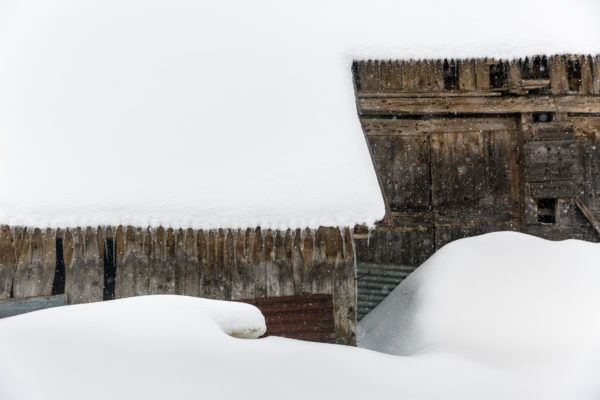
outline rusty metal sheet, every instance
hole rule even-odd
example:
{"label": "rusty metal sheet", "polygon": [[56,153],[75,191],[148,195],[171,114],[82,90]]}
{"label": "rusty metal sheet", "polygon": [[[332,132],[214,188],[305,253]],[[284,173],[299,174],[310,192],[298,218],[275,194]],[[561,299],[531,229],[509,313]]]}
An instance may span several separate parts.
{"label": "rusty metal sheet", "polygon": [[335,335],[332,294],[317,294],[315,295],[302,295],[248,299],[240,301],[252,304],[259,308],[265,317],[267,329],[266,337],[270,335],[318,342],[335,343]]}

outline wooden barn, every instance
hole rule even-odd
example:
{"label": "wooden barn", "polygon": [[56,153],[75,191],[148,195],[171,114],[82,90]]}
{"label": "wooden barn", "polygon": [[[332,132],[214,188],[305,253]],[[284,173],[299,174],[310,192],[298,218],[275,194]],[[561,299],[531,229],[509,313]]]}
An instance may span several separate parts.
{"label": "wooden barn", "polygon": [[494,231],[513,230],[555,240],[573,238],[595,242],[600,240],[600,56],[564,55],[560,56],[538,56],[510,61],[489,59],[396,61],[374,60],[355,62],[353,67],[358,110],[388,210],[386,217],[373,231],[358,227],[354,237],[358,269],[358,319],[362,317],[385,297],[401,280],[442,246],[453,240]]}
{"label": "wooden barn", "polygon": [[316,230],[207,230],[128,226],[84,226],[65,229],[43,229],[4,225],[0,229],[0,307],[18,311],[68,303],[73,304],[151,294],[178,294],[255,303],[266,316],[268,333],[310,340],[355,344],[355,322],[379,303],[397,284],[438,249],[452,240],[499,230],[515,230],[555,240],[573,238],[600,242],[600,56],[538,56],[510,61],[488,59],[458,60],[358,61],[353,66],[358,111],[386,204],[386,217],[374,229],[323,227]]}

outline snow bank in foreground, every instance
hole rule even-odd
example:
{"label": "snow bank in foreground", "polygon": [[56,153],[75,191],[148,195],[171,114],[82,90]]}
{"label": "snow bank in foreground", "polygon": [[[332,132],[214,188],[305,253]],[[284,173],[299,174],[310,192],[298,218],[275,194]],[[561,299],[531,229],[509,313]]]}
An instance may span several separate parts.
{"label": "snow bank in foreground", "polygon": [[599,4],[594,0],[568,2],[504,0],[499,6],[487,7],[474,0],[442,1],[349,0],[287,2],[268,0],[249,1],[143,0],[1,0],[0,13],[0,223],[31,226],[162,225],[200,228],[352,226],[361,222],[371,224],[384,216],[383,202],[357,116],[350,68],[353,57],[514,57],[544,53],[600,53]]}
{"label": "snow bank in foreground", "polygon": [[386,398],[421,399],[582,399],[593,398],[592,385],[569,368],[525,368],[520,371],[495,369],[454,355],[438,353],[407,357],[394,356],[345,346],[312,343],[273,337],[255,340],[236,339],[222,332],[251,331],[254,337],[264,329],[264,321],[256,309],[248,305],[174,296],[151,296],[107,302],[55,308],[0,320],[0,399],[21,400],[70,400],[237,399],[277,400],[284,399],[382,399]]}
{"label": "snow bank in foreground", "polygon": [[385,300],[358,324],[358,340],[361,347],[402,355],[444,350],[489,363],[516,364],[561,361],[600,354],[600,244],[572,240],[554,242],[515,232],[499,232],[456,241],[444,246],[395,289]]}

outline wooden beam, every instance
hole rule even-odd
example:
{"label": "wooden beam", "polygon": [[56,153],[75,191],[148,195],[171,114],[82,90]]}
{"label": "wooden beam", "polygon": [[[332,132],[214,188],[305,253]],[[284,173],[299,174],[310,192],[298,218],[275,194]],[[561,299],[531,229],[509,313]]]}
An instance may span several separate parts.
{"label": "wooden beam", "polygon": [[600,234],[600,224],[593,214],[577,194],[573,196],[575,203],[597,232]]}
{"label": "wooden beam", "polygon": [[[413,90],[403,91],[385,91],[387,92],[360,90],[356,93],[359,98],[366,98],[370,97],[374,98],[385,97],[421,97],[425,98],[430,97],[497,97],[503,94],[498,90],[477,90],[469,91],[443,90],[434,89],[430,90],[417,91]],[[443,79],[442,84],[443,86]]]}
{"label": "wooden beam", "polygon": [[596,96],[567,96],[514,97],[476,97],[418,98],[359,98],[359,111],[361,115],[414,115],[456,113],[501,114],[532,112],[560,112],[583,113],[600,113],[600,99]]}

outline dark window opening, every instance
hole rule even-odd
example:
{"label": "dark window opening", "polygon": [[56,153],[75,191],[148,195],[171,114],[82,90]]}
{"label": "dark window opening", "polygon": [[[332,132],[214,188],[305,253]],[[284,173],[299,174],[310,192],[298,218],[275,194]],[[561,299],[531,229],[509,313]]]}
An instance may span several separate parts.
{"label": "dark window opening", "polygon": [[545,123],[550,122],[552,121],[554,116],[553,113],[546,113],[542,112],[540,113],[533,113],[532,115],[534,124],[535,123]]}
{"label": "dark window opening", "polygon": [[502,88],[505,86],[507,79],[507,75],[506,66],[503,62],[498,64],[493,64],[489,66],[490,88]]}
{"label": "dark window opening", "polygon": [[579,60],[575,59],[576,60],[567,60],[567,69],[568,85],[569,91],[579,91],[581,84],[581,68]]}
{"label": "dark window opening", "polygon": [[116,262],[114,240],[113,238],[105,238],[104,255],[104,279],[103,300],[115,300],[115,291],[116,269]]}
{"label": "dark window opening", "polygon": [[444,60],[443,67],[444,88],[447,90],[458,90],[459,86],[458,66],[455,60]]}
{"label": "dark window opening", "polygon": [[557,203],[555,198],[548,198],[544,199],[537,199],[538,213],[538,222],[543,223],[552,224],[556,224],[556,203]]}
{"label": "dark window opening", "polygon": [[54,277],[51,294],[54,295],[64,294],[65,290],[66,272],[65,268],[64,255],[64,247],[62,238],[56,238],[55,244],[56,260],[56,265]]}
{"label": "dark window opening", "polygon": [[537,56],[537,57],[531,59],[527,58],[521,62],[521,79],[550,79],[546,56],[542,57]]}

